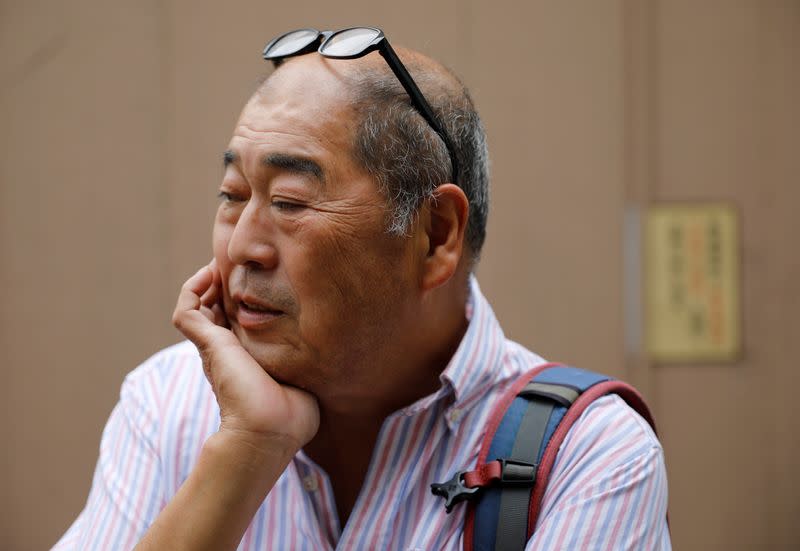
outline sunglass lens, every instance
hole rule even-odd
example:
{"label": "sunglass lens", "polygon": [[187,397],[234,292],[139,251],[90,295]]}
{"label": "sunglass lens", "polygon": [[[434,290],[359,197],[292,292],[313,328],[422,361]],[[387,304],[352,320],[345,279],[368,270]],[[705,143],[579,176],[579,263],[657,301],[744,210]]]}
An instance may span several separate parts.
{"label": "sunglass lens", "polygon": [[325,42],[321,51],[324,55],[337,56],[344,56],[355,55],[361,52],[375,40],[379,35],[380,31],[370,28],[354,28],[337,33],[333,35]]}
{"label": "sunglass lens", "polygon": [[268,59],[285,57],[295,53],[303,49],[316,40],[319,35],[318,31],[310,29],[302,29],[288,33],[269,46],[264,53],[264,57]]}

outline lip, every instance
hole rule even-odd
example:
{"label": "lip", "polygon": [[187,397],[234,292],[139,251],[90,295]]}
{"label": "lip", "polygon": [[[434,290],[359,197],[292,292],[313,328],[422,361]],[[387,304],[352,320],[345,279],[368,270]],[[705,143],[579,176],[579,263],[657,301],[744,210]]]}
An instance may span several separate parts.
{"label": "lip", "polygon": [[[262,328],[267,325],[284,316],[284,312],[273,308],[268,304],[253,297],[247,296],[233,296],[232,298],[236,306],[235,318],[239,325],[244,329],[257,329]],[[258,310],[254,309],[247,306],[248,305],[255,306],[262,308]]]}

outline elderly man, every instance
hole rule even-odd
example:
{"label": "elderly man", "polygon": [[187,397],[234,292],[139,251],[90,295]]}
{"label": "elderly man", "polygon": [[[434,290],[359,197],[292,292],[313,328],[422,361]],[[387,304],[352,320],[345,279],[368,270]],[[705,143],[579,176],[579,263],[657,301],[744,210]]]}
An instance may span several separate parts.
{"label": "elderly man", "polygon": [[[66,549],[154,549],[459,549],[463,546],[464,506],[448,514],[429,484],[449,478],[455,470],[475,463],[491,407],[519,374],[544,360],[506,338],[471,274],[484,240],[487,211],[487,157],[483,130],[468,93],[458,79],[436,62],[410,51],[400,52],[413,81],[379,30],[359,29],[332,34],[306,30],[284,35],[269,45],[264,55],[281,63],[245,105],[228,146],[213,237],[213,260],[184,283],[172,320],[189,340],[157,354],[128,376],[106,429],[88,505],[55,548]],[[529,549],[664,549],[670,546],[665,520],[666,481],[662,450],[649,426],[617,397],[608,395],[594,403],[571,430],[561,449]]]}

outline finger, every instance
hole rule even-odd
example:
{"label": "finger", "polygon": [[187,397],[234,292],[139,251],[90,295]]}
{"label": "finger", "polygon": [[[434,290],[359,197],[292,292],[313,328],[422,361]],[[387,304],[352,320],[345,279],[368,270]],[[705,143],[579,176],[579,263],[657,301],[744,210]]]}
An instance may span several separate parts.
{"label": "finger", "polygon": [[205,348],[213,337],[215,328],[219,329],[212,320],[213,314],[209,311],[208,316],[201,311],[202,305],[199,297],[207,290],[213,280],[213,275],[207,267],[203,267],[185,282],[181,289],[172,320],[174,326],[199,347]]}
{"label": "finger", "polygon": [[198,310],[209,320],[216,325],[229,329],[230,327],[226,316],[225,315],[224,310],[220,302],[218,302],[208,306],[201,304]]}
{"label": "finger", "polygon": [[203,295],[200,300],[202,306],[200,309],[209,320],[222,327],[230,328],[227,318],[224,311],[224,306],[220,271],[217,268],[217,262],[215,258],[208,264],[208,268],[212,271],[213,277],[212,285]]}
{"label": "finger", "polygon": [[218,325],[229,329],[230,327],[227,317],[221,304],[217,302],[217,304],[212,305],[211,310],[214,315],[214,323]]}
{"label": "finger", "polygon": [[229,329],[230,328],[230,324],[225,313],[222,279],[221,273],[218,268],[216,258],[214,258],[209,265],[209,269],[213,272],[213,285],[217,291],[217,295],[215,304],[211,305],[212,310],[215,314],[215,322],[216,324]]}
{"label": "finger", "polygon": [[215,324],[200,310],[187,310],[174,313],[173,319],[173,325],[187,338],[193,342],[201,349],[207,348],[219,335],[215,334],[214,330],[224,330]]}
{"label": "finger", "polygon": [[216,285],[212,283],[210,287],[204,292],[200,298],[200,303],[204,306],[209,307],[217,302],[219,298],[219,289]]}
{"label": "finger", "polygon": [[221,277],[216,267],[216,260],[213,258],[207,267],[212,273],[212,282],[210,286],[201,297],[201,303],[204,305],[209,307],[218,301],[221,288]]}
{"label": "finger", "polygon": [[185,282],[180,291],[178,300],[176,305],[175,312],[198,309],[201,303],[200,298],[209,288],[213,280],[213,275],[206,265],[199,270]]}
{"label": "finger", "polygon": [[216,324],[216,315],[210,307],[204,306],[201,305],[199,309],[200,313],[201,313],[211,322]]}

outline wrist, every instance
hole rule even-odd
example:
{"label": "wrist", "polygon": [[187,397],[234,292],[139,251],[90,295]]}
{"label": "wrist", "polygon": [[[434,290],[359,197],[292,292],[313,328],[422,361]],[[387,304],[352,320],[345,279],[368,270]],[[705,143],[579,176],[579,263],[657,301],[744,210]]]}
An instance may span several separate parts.
{"label": "wrist", "polygon": [[298,443],[285,436],[274,434],[263,434],[227,427],[223,425],[218,432],[210,436],[203,446],[204,452],[222,458],[228,457],[242,467],[251,466],[260,470],[266,465],[273,465],[285,468],[299,449]]}

